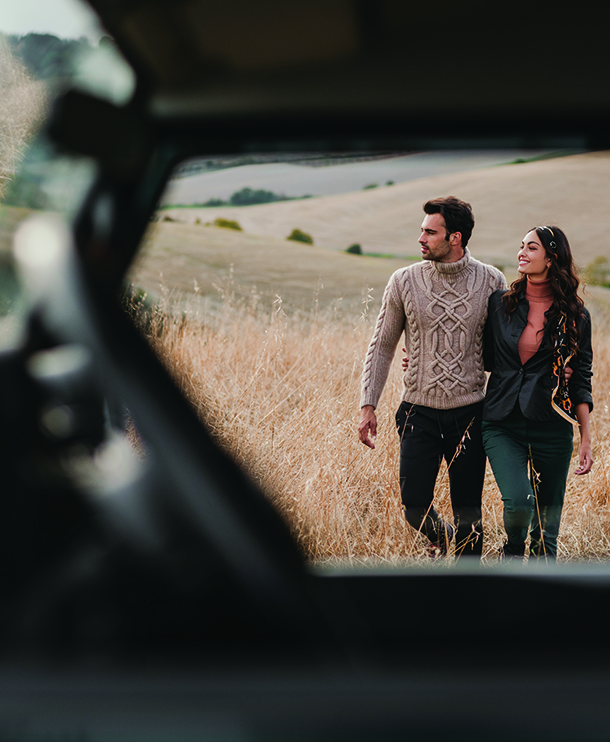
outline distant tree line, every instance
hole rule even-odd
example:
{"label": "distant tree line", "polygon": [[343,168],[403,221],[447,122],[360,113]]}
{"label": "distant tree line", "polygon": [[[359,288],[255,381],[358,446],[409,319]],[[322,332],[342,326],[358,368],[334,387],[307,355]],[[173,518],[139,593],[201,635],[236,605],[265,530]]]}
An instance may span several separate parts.
{"label": "distant tree line", "polygon": [[196,203],[191,205],[195,207],[243,206],[270,203],[281,201],[294,200],[297,198],[311,198],[311,196],[293,197],[289,197],[282,194],[277,194],[271,191],[263,189],[253,189],[249,187],[245,187],[240,190],[232,194],[228,200],[224,200],[219,198],[212,198],[204,203]]}
{"label": "distant tree line", "polygon": [[[30,33],[23,36],[7,34],[5,38],[14,56],[23,63],[27,70],[35,79],[48,82],[65,80],[74,76],[80,58],[83,54],[91,52],[94,48],[88,38],[84,37],[77,39],[63,39],[50,34]],[[115,43],[108,37],[102,37],[100,44]]]}

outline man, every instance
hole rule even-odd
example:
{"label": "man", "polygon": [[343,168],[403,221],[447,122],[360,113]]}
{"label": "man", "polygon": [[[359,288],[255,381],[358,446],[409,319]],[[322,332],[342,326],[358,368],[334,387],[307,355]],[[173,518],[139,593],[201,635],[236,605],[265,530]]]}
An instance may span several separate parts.
{"label": "man", "polygon": [[[426,202],[419,241],[423,261],[397,271],[391,276],[384,293],[382,305],[365,361],[362,379],[361,410],[358,431],[361,442],[373,449],[377,428],[375,409],[385,384],[398,341],[404,331],[408,362],[403,381],[402,401],[395,418],[400,440],[400,488],[407,521],[430,540],[430,553],[436,556],[446,554],[454,535],[456,556],[481,556],[482,548],[481,500],[486,459],[481,440],[480,427],[485,384],[482,344],[489,295],[496,290],[507,286],[500,270],[473,259],[466,247],[475,224],[470,204],[451,196]],[[442,520],[433,506],[434,488],[442,457],[448,464],[451,501],[455,526]]]}

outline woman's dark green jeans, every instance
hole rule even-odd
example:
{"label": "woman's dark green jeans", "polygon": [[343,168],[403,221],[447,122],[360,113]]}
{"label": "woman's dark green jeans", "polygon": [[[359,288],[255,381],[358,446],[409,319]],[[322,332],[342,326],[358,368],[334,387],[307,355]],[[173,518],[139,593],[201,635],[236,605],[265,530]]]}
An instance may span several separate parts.
{"label": "woman's dark green jeans", "polygon": [[528,532],[530,536],[530,556],[555,558],[566,484],[573,448],[573,429],[571,423],[558,416],[556,420],[539,422],[528,420],[517,406],[503,421],[483,421],[482,426],[483,443],[504,503],[504,524],[508,540],[504,550],[507,555],[523,556]]}

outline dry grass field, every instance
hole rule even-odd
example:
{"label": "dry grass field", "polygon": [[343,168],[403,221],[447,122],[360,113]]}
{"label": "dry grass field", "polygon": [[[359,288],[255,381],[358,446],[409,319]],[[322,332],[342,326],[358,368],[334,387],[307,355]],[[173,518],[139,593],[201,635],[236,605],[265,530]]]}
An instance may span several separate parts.
{"label": "dry grass field", "polygon": [[[375,316],[364,303],[358,316],[340,318],[331,309],[287,314],[279,300],[270,311],[238,298],[227,285],[221,313],[204,314],[199,305],[178,313],[163,305],[149,331],[150,340],[201,417],[225,449],[247,469],[285,518],[306,558],[317,563],[390,564],[425,562],[422,538],[405,524],[398,491],[398,448],[393,417],[400,395],[400,358],[398,354],[378,411],[381,427],[374,452],[358,442],[355,428],[358,412],[359,379],[362,362]],[[594,471],[586,477],[570,476],[559,549],[559,560],[598,560],[610,558],[609,439],[610,337],[605,329],[607,315],[597,310],[595,339],[596,369],[594,394],[598,405],[593,415]],[[485,548],[484,563],[494,564],[503,538],[501,501],[492,476],[488,471],[484,495]],[[443,467],[438,479],[437,502],[439,511],[450,517],[447,471]]]}
{"label": "dry grass field", "polygon": [[33,131],[41,122],[47,102],[46,90],[42,84],[33,80],[27,72],[23,64],[14,57],[4,37],[0,33],[0,196],[7,182],[14,174],[22,157],[24,149]]}
{"label": "dry grass field", "polygon": [[[400,396],[401,374],[399,353],[378,410],[381,428],[374,452],[358,443],[356,431],[361,366],[386,280],[406,260],[347,255],[330,248],[353,241],[366,232],[382,235],[383,246],[415,256],[424,199],[450,192],[473,202],[477,224],[470,248],[475,256],[504,266],[509,280],[514,276],[513,259],[524,231],[535,222],[560,223],[571,239],[577,262],[583,266],[598,255],[610,257],[607,235],[610,219],[603,197],[610,179],[610,153],[593,153],[437,177],[363,192],[262,206],[218,210],[218,214],[239,220],[245,232],[196,225],[195,217],[210,220],[215,211],[177,210],[173,217],[190,221],[152,223],[145,247],[130,277],[134,285],[147,291],[160,308],[150,339],[188,398],[222,445],[247,469],[283,515],[307,559],[320,563],[380,564],[425,563],[421,538],[405,524],[398,492],[398,448],[393,418]],[[610,559],[609,457],[610,405],[609,290],[590,286],[584,295],[595,321],[594,412],[592,418],[595,466],[587,477],[570,476],[559,546],[560,561]],[[503,538],[501,501],[490,471],[484,491],[485,564],[494,564]],[[282,240],[290,226],[328,237],[312,246]],[[436,501],[440,512],[450,516],[446,470],[440,469]],[[385,227],[394,229],[392,240],[383,235]],[[345,232],[353,221],[359,231]]]}

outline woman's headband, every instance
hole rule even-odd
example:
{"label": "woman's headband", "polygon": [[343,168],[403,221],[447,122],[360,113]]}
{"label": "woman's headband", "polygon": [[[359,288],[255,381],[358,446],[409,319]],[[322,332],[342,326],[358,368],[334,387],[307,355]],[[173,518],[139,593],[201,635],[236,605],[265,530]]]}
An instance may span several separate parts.
{"label": "woman's headband", "polygon": [[[554,238],[554,233],[552,229],[548,226],[540,226],[536,228],[539,229],[544,230],[548,230],[553,238]],[[549,246],[552,250],[556,250],[557,245],[555,241],[551,240],[549,244]]]}

